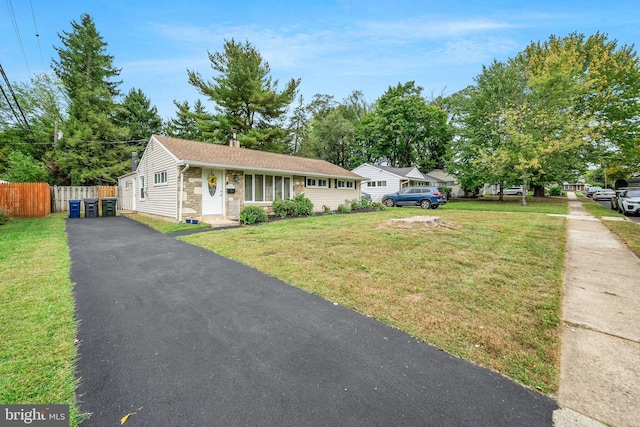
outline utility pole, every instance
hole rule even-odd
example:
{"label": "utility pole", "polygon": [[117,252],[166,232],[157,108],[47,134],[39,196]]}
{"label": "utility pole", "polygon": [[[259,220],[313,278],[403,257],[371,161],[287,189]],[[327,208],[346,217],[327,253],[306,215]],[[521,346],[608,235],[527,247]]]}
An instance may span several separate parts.
{"label": "utility pole", "polygon": [[54,127],[54,138],[53,147],[56,148],[57,146],[58,141],[62,139],[63,135],[62,132],[58,130],[58,126],[57,122],[55,122]]}

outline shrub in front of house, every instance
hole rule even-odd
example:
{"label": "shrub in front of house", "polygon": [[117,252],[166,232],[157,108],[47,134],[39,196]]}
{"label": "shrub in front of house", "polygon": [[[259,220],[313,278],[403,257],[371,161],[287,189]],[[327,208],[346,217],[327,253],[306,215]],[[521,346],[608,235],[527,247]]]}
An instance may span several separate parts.
{"label": "shrub in front of house", "polygon": [[261,222],[267,222],[268,218],[267,214],[263,208],[256,206],[247,206],[242,209],[240,216],[240,222],[244,224],[253,224]]}
{"label": "shrub in front of house", "polygon": [[365,210],[384,210],[385,206],[380,202],[374,202],[369,198],[363,198],[359,200],[358,199],[354,199],[350,201],[345,201],[346,205],[350,206],[350,211]]}
{"label": "shrub in front of house", "polygon": [[451,200],[452,196],[452,187],[442,187],[445,193],[447,201]]}
{"label": "shrub in front of house", "polygon": [[561,188],[556,186],[557,187],[551,187],[549,190],[549,195],[552,196],[562,196],[563,194],[562,190]]}
{"label": "shrub in front of house", "polygon": [[289,200],[292,205],[292,215],[296,216],[307,215],[305,216],[314,215],[313,204],[310,199],[306,198],[304,194],[300,194],[293,199]]}
{"label": "shrub in front of house", "polygon": [[293,209],[292,205],[290,200],[276,199],[272,205],[273,212],[276,217],[284,218],[289,215],[292,215]]}
{"label": "shrub in front of house", "polygon": [[314,214],[312,202],[302,194],[292,199],[283,200],[279,199],[275,200],[272,205],[272,208],[274,215],[282,218],[289,216],[306,216]]}

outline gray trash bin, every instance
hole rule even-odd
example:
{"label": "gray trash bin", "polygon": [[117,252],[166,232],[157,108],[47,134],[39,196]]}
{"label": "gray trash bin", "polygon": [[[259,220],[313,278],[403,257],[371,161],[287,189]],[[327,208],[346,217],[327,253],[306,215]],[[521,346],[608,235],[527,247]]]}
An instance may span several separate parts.
{"label": "gray trash bin", "polygon": [[82,201],[84,201],[85,211],[85,217],[88,218],[94,218],[99,216],[98,213],[98,199],[96,198],[86,198]]}

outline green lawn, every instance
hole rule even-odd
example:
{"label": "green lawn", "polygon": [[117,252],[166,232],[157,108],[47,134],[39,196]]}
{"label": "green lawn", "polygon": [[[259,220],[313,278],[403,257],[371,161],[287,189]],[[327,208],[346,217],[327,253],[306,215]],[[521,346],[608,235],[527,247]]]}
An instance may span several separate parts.
{"label": "green lawn", "polygon": [[53,404],[70,404],[71,425],[77,425],[81,419],[73,399],[76,382],[74,375],[76,324],[74,318],[74,304],[70,279],[70,262],[64,225],[64,214],[58,214],[45,218],[11,220],[0,228],[0,340],[0,403]]}
{"label": "green lawn", "polygon": [[[436,210],[405,207],[378,212],[310,217],[187,236],[186,240],[241,261],[288,282],[394,326],[461,357],[495,370],[521,383],[553,396],[558,389],[560,307],[566,230],[566,220],[545,213],[566,213],[566,198],[546,198],[522,208],[516,200],[499,201],[485,198],[476,200],[454,201]],[[72,425],[78,425],[82,418],[72,400],[77,381],[74,376],[76,325],[63,213],[46,218],[13,220],[0,227],[0,403],[65,403],[71,405]],[[436,215],[444,218],[446,227],[423,229],[393,228],[386,220],[417,215]],[[604,221],[605,225],[621,237],[636,253],[640,255],[640,223]],[[133,217],[167,233],[200,226],[156,221],[136,214]],[[598,216],[616,216],[613,212],[583,199],[588,210]]]}
{"label": "green lawn", "polygon": [[[557,393],[558,381],[560,312],[566,229],[566,219],[535,212],[562,209],[561,204],[530,206],[526,213],[492,211],[456,210],[457,201],[442,209],[426,211],[413,207],[393,208],[380,212],[321,216],[281,221],[255,226],[191,235],[183,239],[244,263],[301,288],[394,326],[453,354],[498,371],[519,382],[549,394]],[[409,229],[388,226],[387,219],[418,215],[439,215],[446,221],[446,227]],[[493,203],[486,206],[503,207],[497,203]]]}
{"label": "green lawn", "polygon": [[123,215],[145,224],[163,233],[169,233],[192,230],[211,228],[211,225],[204,223],[193,224],[181,223],[170,221],[156,217],[142,214],[137,214],[136,213]]}
{"label": "green lawn", "polygon": [[504,200],[500,201],[497,196],[486,196],[475,199],[454,199],[445,205],[439,208],[443,210],[465,210],[482,211],[505,212],[531,212],[553,214],[568,214],[567,197],[557,197],[529,198],[527,206],[521,206],[521,197],[517,196],[505,196]]}

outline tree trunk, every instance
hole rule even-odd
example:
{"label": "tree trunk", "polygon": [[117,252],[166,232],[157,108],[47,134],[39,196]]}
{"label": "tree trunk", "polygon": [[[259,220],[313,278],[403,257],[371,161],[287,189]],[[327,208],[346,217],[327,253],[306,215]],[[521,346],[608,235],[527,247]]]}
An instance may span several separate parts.
{"label": "tree trunk", "polygon": [[545,195],[545,190],[544,186],[536,185],[534,185],[534,192],[533,196],[536,197],[544,197]]}

